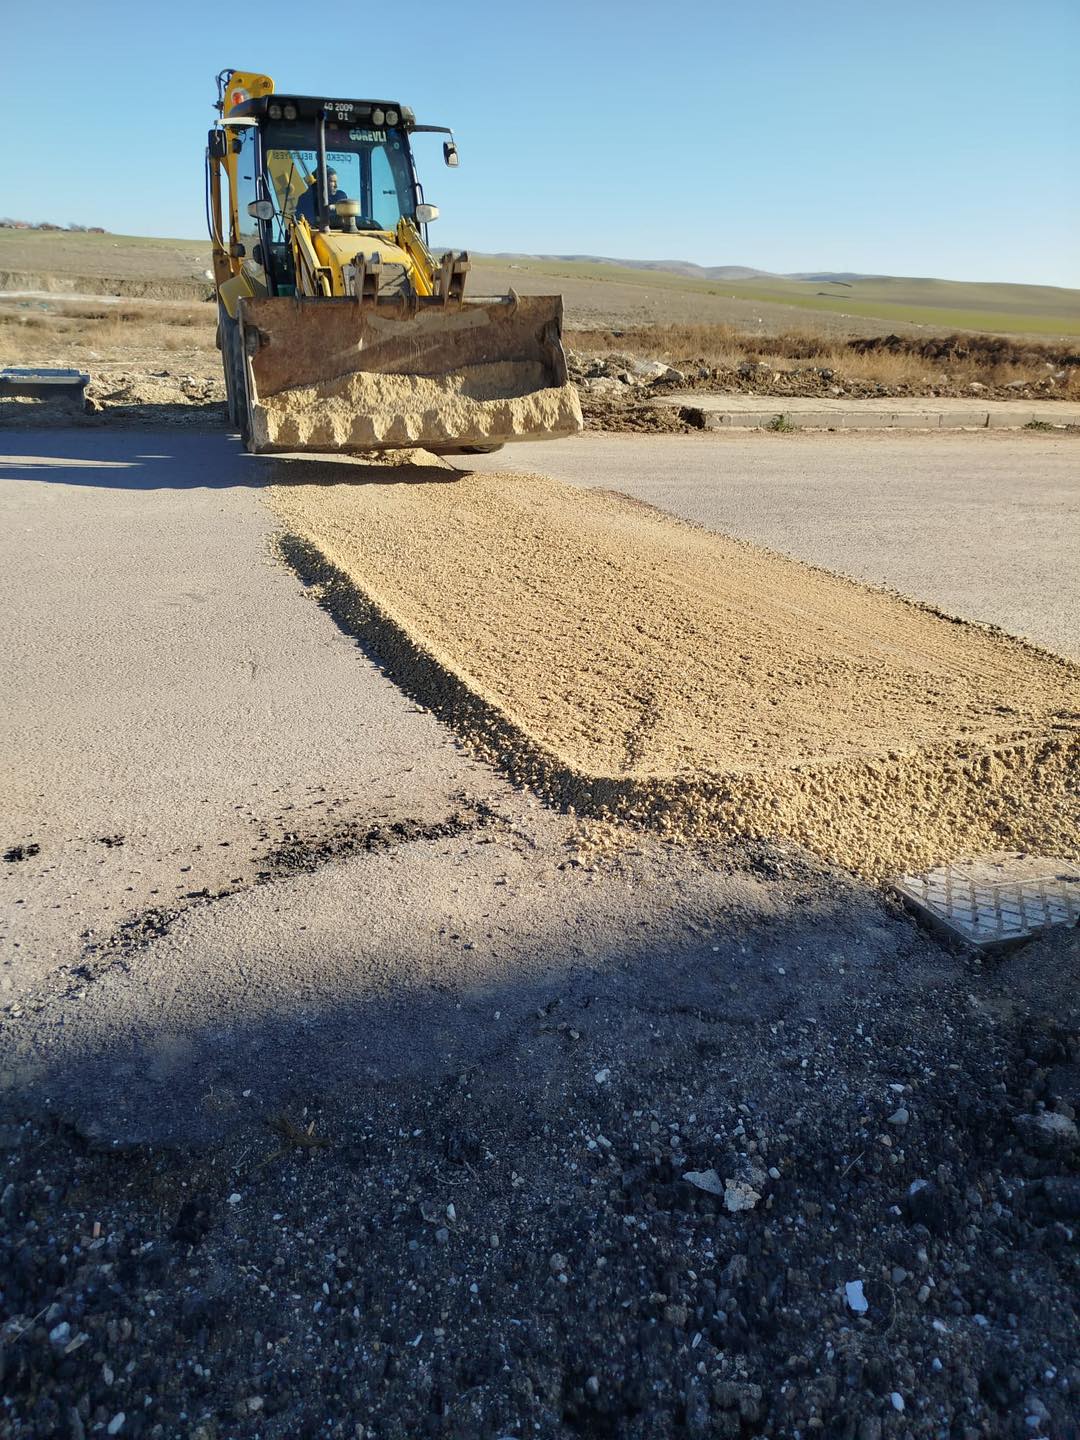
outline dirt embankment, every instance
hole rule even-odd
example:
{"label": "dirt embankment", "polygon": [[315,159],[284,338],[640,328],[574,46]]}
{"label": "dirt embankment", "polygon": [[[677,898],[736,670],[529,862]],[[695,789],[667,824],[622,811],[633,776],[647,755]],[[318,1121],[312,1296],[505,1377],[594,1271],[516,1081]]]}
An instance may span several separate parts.
{"label": "dirt embankment", "polygon": [[51,402],[34,405],[0,402],[0,425],[50,424],[221,425],[224,419],[224,391],[220,355],[215,344],[216,306],[176,300],[114,299],[105,291],[96,299],[68,290],[33,294],[0,292],[0,365],[77,367],[90,376],[84,410]]}
{"label": "dirt embankment", "polygon": [[785,836],[864,874],[894,872],[952,855],[1013,846],[1076,854],[1080,815],[1070,781],[1080,760],[1077,668],[1002,636],[675,520],[618,495],[578,490],[534,475],[457,475],[449,470],[369,471],[362,483],[335,483],[342,469],[281,463],[271,499],[291,538],[293,562],[329,584],[328,600],[390,660],[396,677],[522,781],[588,814],[612,813],[683,837]]}
{"label": "dirt embankment", "polygon": [[56,295],[105,296],[147,300],[179,300],[204,301],[213,297],[214,290],[213,282],[205,279],[190,279],[129,276],[59,275],[47,272],[0,270],[0,292],[43,292]]}
{"label": "dirt embankment", "polygon": [[673,413],[657,415],[656,394],[699,391],[794,398],[881,400],[946,397],[970,400],[1080,400],[1080,353],[1075,345],[1043,343],[990,335],[890,335],[841,339],[835,335],[806,330],[771,334],[748,333],[726,325],[671,325],[629,330],[571,330],[570,374],[582,391],[582,405],[588,427],[607,430],[684,430],[693,427]]}
{"label": "dirt embankment", "polygon": [[[1080,401],[1080,355],[1074,346],[987,335],[866,334],[853,324],[844,334],[831,327],[763,331],[729,324],[656,324],[624,329],[608,320],[605,326],[567,331],[570,380],[577,385],[586,427],[601,430],[680,433],[699,427],[691,399],[688,416],[655,401],[664,394],[701,392],[875,401],[940,396],[979,399]],[[134,256],[130,274],[102,273],[118,266],[113,252],[92,248],[77,259],[84,269],[0,270],[0,364],[78,366],[91,374],[90,411],[139,424],[139,394],[172,389],[170,400],[143,405],[142,422],[192,424],[199,418],[190,409],[218,403],[224,396],[211,283],[195,272],[196,255]],[[378,412],[382,397],[364,394],[336,407],[337,395],[327,392],[281,416],[273,406],[265,417],[267,431],[281,429],[299,449],[347,443],[357,447],[383,443],[380,424],[361,425],[353,435],[349,412]],[[398,443],[411,443],[432,430],[428,422],[410,425],[406,416]],[[492,416],[478,416],[469,443],[484,443]],[[462,439],[459,414],[445,443]],[[540,421],[559,420],[550,405]],[[553,409],[566,413],[566,397]]]}

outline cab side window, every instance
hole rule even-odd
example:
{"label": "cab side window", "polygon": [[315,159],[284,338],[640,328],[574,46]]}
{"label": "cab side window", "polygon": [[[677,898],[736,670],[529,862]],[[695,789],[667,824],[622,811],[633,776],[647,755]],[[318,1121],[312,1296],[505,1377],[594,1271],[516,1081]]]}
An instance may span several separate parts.
{"label": "cab side window", "polygon": [[236,157],[236,193],[238,205],[238,238],[244,245],[249,259],[259,238],[258,223],[248,213],[248,205],[259,197],[256,182],[257,170],[256,127],[243,127],[239,132],[241,148]]}
{"label": "cab side window", "polygon": [[371,147],[370,155],[371,175],[371,217],[380,228],[390,231],[395,230],[401,215],[410,213],[411,207],[407,206],[399,192],[398,179],[385,148],[380,145]]}

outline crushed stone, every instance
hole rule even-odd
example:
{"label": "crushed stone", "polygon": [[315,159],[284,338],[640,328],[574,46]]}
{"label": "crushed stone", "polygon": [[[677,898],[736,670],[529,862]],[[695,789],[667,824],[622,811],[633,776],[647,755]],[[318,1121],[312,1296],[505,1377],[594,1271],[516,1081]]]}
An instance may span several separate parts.
{"label": "crushed stone", "polygon": [[[0,1155],[5,1438],[100,1436],[117,1413],[142,1440],[283,1440],[310,1435],[378,1440],[693,1436],[1007,1437],[1072,1435],[1080,1392],[1075,1235],[1080,1206],[1077,1157],[1046,1156],[1015,1129],[1017,1114],[1075,1110],[1080,1078],[1076,933],[1020,951],[994,978],[954,967],[882,908],[875,926],[852,918],[857,887],[832,892],[822,951],[821,891],[808,875],[796,882],[798,931],[763,929],[740,960],[745,934],[730,926],[702,1009],[664,990],[659,963],[629,1004],[591,979],[554,987],[548,1013],[509,1031],[493,1058],[430,1087],[411,1077],[319,1096],[292,1118],[326,1143],[315,1149],[285,1142],[270,1115],[225,1149],[87,1144],[56,1116],[16,1125]],[[763,1006],[761,988],[740,1020],[725,1012],[723,976],[752,987],[767,955],[795,940],[808,967],[791,993]],[[683,1175],[733,1166],[749,1151],[771,1166],[760,1204],[734,1212]],[[918,1091],[921,1122],[890,1148],[878,1143],[872,1107],[898,1073]],[[623,1061],[605,1087],[588,1081],[615,1054]],[[857,1277],[866,1311],[851,1310],[844,1287]],[[48,1328],[68,1321],[73,1336],[60,1351]],[[1030,1003],[989,1010],[1033,983]],[[804,1024],[806,998],[822,1022]],[[890,1396],[908,1397],[902,1422]],[[839,948],[848,976],[826,957]],[[437,1224],[449,1200],[455,1224]]]}

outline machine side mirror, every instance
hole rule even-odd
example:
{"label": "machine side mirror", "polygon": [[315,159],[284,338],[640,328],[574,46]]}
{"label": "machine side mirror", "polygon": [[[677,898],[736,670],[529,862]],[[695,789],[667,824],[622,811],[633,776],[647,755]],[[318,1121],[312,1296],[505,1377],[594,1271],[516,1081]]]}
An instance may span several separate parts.
{"label": "machine side mirror", "polygon": [[261,221],[269,221],[273,219],[275,212],[274,203],[267,199],[251,201],[247,207],[247,213],[251,218]]}
{"label": "machine side mirror", "polygon": [[444,142],[443,148],[445,164],[449,167],[456,168],[459,166],[459,156],[456,144],[453,140]]}
{"label": "machine side mirror", "polygon": [[428,224],[438,219],[440,214],[439,207],[433,204],[421,203],[416,206],[415,213],[415,217],[419,224]]}

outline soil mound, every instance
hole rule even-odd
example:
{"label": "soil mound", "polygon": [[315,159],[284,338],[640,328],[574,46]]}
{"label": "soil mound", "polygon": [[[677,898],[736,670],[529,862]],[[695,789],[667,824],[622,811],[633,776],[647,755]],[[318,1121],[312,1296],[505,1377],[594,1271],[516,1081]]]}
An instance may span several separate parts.
{"label": "soil mound", "polygon": [[946,336],[933,336],[924,339],[916,336],[891,334],[883,336],[857,338],[848,341],[848,348],[858,354],[889,353],[915,356],[937,362],[947,362],[959,360],[977,360],[989,366],[1014,366],[1041,365],[1066,368],[1080,366],[1080,352],[1077,348],[1045,343],[1019,341],[1007,336],[988,334],[954,333]]}

